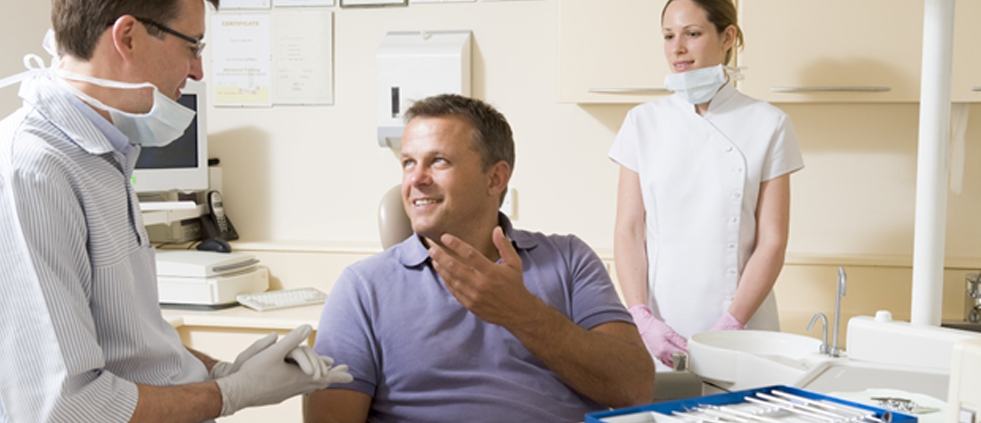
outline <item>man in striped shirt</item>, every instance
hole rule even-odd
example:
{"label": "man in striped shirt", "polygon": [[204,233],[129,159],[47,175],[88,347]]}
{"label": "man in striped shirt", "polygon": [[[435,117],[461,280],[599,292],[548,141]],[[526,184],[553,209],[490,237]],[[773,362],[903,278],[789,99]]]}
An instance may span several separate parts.
{"label": "man in striped shirt", "polygon": [[[116,422],[139,421],[195,422],[231,414],[244,407],[277,403],[293,395],[310,392],[350,378],[343,366],[332,368],[330,359],[316,355],[304,342],[312,331],[308,326],[300,327],[278,341],[274,335],[261,339],[231,363],[222,363],[183,346],[175,330],[161,317],[157,295],[154,255],[143,226],[136,197],[129,180],[141,146],[166,144],[184,131],[190,121],[174,102],[188,78],[201,79],[205,0],[52,0],[52,20],[61,62],[52,69],[26,72],[19,94],[24,106],[0,123],[0,358],[0,421]],[[217,8],[219,0],[207,0]]]}

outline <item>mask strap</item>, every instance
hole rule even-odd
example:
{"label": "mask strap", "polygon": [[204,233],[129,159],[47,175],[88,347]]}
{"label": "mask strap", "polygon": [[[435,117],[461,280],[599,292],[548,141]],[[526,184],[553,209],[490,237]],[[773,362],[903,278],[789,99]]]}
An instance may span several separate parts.
{"label": "mask strap", "polygon": [[69,84],[65,81],[71,80],[89,83],[107,88],[120,89],[144,89],[149,88],[155,90],[157,89],[153,84],[148,82],[140,83],[132,83],[108,80],[70,72],[62,69],[59,69],[54,72],[59,77],[57,81],[70,90],[77,96],[82,99],[87,103],[106,112],[115,113],[131,116],[142,116],[150,113],[134,113],[121,110],[107,105],[101,101]]}
{"label": "mask strap", "polygon": [[44,37],[42,44],[43,49],[50,55],[51,59],[49,66],[44,66],[44,61],[39,55],[31,53],[24,56],[22,63],[27,71],[0,79],[0,88],[15,84],[32,77],[46,73],[49,70],[53,70],[57,68],[60,61],[56,49],[56,41],[54,31],[49,28]]}
{"label": "mask strap", "polygon": [[54,68],[54,60],[58,59],[57,44],[56,38],[53,29],[49,28],[46,33],[43,39],[42,44],[43,49],[51,56],[53,60],[52,64],[52,68]]}
{"label": "mask strap", "polygon": [[0,89],[20,82],[24,80],[47,72],[41,57],[35,54],[29,54],[24,56],[23,63],[27,70],[23,72],[0,79]]}
{"label": "mask strap", "polygon": [[57,79],[57,82],[70,91],[85,102],[97,108],[106,112],[132,116],[141,116],[149,113],[142,113],[144,114],[128,112],[109,106],[96,98],[84,92],[73,86],[63,79]]}
{"label": "mask strap", "polygon": [[735,81],[739,81],[744,80],[744,76],[742,71],[746,68],[744,67],[725,66],[724,68],[727,74],[731,80]]}
{"label": "mask strap", "polygon": [[86,75],[79,74],[62,69],[59,69],[55,71],[57,75],[63,79],[89,83],[107,88],[120,89],[141,89],[148,88],[155,89],[155,86],[151,83],[147,82],[139,83],[132,83],[102,79]]}

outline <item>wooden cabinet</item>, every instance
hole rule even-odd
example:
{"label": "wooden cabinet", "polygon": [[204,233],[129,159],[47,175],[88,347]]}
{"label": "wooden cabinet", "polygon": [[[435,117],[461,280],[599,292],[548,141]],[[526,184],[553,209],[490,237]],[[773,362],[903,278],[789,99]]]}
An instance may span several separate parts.
{"label": "wooden cabinet", "polygon": [[635,103],[642,102],[667,93],[663,86],[664,77],[669,70],[663,55],[660,22],[660,13],[667,0],[558,0],[560,33],[559,40],[559,96],[561,102],[576,103]]}
{"label": "wooden cabinet", "polygon": [[745,67],[741,90],[753,97],[778,102],[898,102],[919,101],[919,95],[923,17],[923,0],[748,0],[739,2],[741,25],[745,31],[746,45],[737,57],[739,65]]}
{"label": "wooden cabinet", "polygon": [[[751,96],[773,102],[919,102],[920,94],[924,2],[919,0],[738,0],[740,24],[745,33],[746,46],[735,55],[746,78],[738,84],[741,90]],[[667,93],[663,88],[664,76],[668,73],[660,31],[660,12],[666,0],[560,0],[559,5],[559,97],[562,102],[587,103],[639,103]],[[981,31],[974,21],[981,16],[981,0],[956,0],[951,99],[956,102],[981,102],[981,54],[977,54]]]}
{"label": "wooden cabinet", "polygon": [[981,41],[981,28],[977,24],[978,19],[981,18],[981,2],[974,0],[957,0],[955,6],[955,19],[953,53],[953,69],[951,85],[951,100],[955,102],[981,102],[981,49],[979,45]]}

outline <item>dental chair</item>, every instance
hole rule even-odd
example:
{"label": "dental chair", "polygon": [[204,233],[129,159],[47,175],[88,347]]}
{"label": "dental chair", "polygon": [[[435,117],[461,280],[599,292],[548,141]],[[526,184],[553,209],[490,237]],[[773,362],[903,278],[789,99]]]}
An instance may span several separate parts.
{"label": "dental chair", "polygon": [[383,196],[380,202],[378,210],[378,226],[380,239],[384,250],[392,246],[401,242],[413,234],[411,223],[404,210],[401,195],[401,185],[396,185],[387,191]]}

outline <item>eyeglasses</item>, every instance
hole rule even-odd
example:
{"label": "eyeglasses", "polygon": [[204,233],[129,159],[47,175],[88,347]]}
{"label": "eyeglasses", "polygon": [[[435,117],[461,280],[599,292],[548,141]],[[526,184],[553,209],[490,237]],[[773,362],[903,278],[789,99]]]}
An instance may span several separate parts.
{"label": "eyeglasses", "polygon": [[190,36],[173,29],[152,19],[136,17],[138,21],[146,25],[152,26],[163,32],[174,36],[191,44],[190,48],[195,57],[200,58],[204,49],[206,44],[201,39]]}

